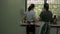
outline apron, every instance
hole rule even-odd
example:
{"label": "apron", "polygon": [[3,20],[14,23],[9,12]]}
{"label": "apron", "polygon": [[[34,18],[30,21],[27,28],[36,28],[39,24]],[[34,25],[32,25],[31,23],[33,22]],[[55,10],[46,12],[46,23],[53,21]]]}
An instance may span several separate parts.
{"label": "apron", "polygon": [[46,23],[42,26],[41,33],[42,34],[49,34],[49,27],[48,22],[44,22]]}

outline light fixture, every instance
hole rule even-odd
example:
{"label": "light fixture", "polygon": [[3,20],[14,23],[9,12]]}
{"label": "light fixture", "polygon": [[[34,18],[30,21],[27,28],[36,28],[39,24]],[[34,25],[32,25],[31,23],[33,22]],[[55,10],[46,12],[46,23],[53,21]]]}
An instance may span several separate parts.
{"label": "light fixture", "polygon": [[[35,3],[33,4],[40,3],[44,3],[44,0],[27,0],[27,4],[28,4]],[[56,0],[47,0],[47,3],[52,3]]]}

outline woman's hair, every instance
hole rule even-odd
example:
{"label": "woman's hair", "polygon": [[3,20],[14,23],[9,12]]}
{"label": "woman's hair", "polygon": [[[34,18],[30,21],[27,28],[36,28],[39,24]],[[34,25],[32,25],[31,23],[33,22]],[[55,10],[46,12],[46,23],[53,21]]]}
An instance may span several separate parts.
{"label": "woman's hair", "polygon": [[30,11],[30,10],[34,9],[35,6],[36,5],[32,4],[28,7],[28,11]]}
{"label": "woman's hair", "polygon": [[44,9],[49,10],[49,4],[47,3],[44,4]]}

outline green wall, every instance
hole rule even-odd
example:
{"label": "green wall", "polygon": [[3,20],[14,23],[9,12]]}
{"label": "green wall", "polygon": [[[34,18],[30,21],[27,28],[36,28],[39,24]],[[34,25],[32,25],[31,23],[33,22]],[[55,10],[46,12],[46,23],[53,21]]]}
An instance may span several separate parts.
{"label": "green wall", "polygon": [[23,34],[24,29],[22,29],[24,28],[19,26],[20,24],[21,16],[20,11],[21,13],[20,9],[23,8],[24,10],[25,4],[25,0],[0,0],[0,34]]}

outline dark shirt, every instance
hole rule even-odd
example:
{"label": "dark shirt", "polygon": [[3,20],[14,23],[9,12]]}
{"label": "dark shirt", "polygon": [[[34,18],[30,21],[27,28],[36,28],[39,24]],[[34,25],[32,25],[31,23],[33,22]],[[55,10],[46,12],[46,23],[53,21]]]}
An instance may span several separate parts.
{"label": "dark shirt", "polygon": [[41,20],[45,22],[48,22],[52,20],[52,12],[50,11],[42,11],[40,15]]}

